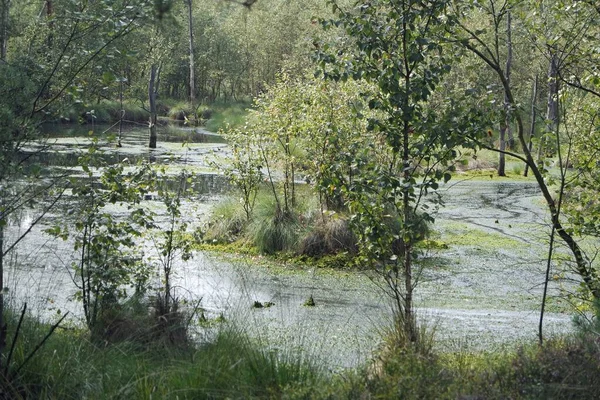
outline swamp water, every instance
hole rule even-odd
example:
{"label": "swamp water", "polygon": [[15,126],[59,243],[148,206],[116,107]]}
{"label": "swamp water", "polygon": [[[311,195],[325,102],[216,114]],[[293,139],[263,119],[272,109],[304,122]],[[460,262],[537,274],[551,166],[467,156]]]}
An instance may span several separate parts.
{"label": "swamp water", "polygon": [[[458,177],[440,190],[446,206],[437,213],[435,229],[449,248],[429,252],[419,286],[416,290],[418,313],[430,329],[435,329],[441,351],[486,349],[520,340],[533,340],[536,334],[544,271],[545,244],[548,233],[545,214],[535,184],[529,181],[509,182],[496,179],[462,181]],[[354,366],[370,359],[379,341],[379,334],[390,322],[389,301],[368,277],[360,273],[303,270],[284,266],[271,268],[260,260],[231,258],[198,251],[190,261],[176,263],[174,281],[175,295],[193,304],[199,300],[208,318],[222,314],[270,348],[294,354],[305,354],[322,361],[333,369]],[[72,244],[51,237],[43,232],[52,222],[35,227],[12,255],[11,268],[6,272],[5,281],[17,307],[24,301],[44,319],[55,320],[68,310],[76,321],[81,316],[81,305],[71,298],[76,290],[71,278]],[[182,216],[194,227],[203,224],[211,208],[227,191],[226,179],[210,170],[209,163],[214,154],[227,155],[227,147],[221,141],[198,143],[183,144],[158,140],[158,149],[150,152],[146,149],[147,129],[133,129],[125,133],[122,148],[110,150],[109,157],[114,160],[132,160],[151,159],[158,163],[169,165],[167,172],[175,174],[185,167],[195,172],[197,196],[184,202]],[[78,154],[89,142],[87,135],[62,136],[59,131],[51,141],[58,154],[45,154],[48,168],[72,168]],[[546,334],[564,332],[571,329],[571,314],[548,313],[545,320]],[[32,217],[25,214],[20,222],[8,227],[7,234],[14,236],[25,229]],[[198,327],[198,340],[208,340],[211,330]],[[275,303],[272,307],[256,309],[252,307],[255,301]],[[161,201],[148,200],[146,204],[160,211]],[[310,308],[302,304],[313,296],[316,305]],[[49,217],[50,221],[61,218],[60,212]],[[152,247],[147,243],[144,249],[151,253]],[[556,285],[551,293],[558,294]]]}

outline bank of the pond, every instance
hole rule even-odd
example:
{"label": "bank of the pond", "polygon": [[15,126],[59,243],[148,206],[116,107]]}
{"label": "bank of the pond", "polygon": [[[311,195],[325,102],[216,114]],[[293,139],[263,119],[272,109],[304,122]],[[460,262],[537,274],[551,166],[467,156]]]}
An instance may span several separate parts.
{"label": "bank of the pond", "polygon": [[[130,342],[107,344],[90,342],[85,332],[70,328],[56,330],[27,363],[26,358],[30,352],[46,335],[50,326],[27,316],[23,322],[8,374],[0,383],[0,394],[5,398],[35,398],[58,399],[76,398],[99,399],[125,398],[130,399],[170,398],[191,399],[232,398],[257,399],[434,399],[490,399],[494,398],[529,399],[563,398],[576,399],[595,399],[600,388],[600,355],[594,339],[597,333],[547,341],[542,346],[532,343],[515,345],[491,352],[474,352],[462,349],[441,354],[435,351],[416,352],[410,348],[394,348],[390,341],[371,359],[355,368],[334,372],[317,357],[319,344],[309,341],[298,347],[291,343],[275,348],[248,335],[245,328],[224,323],[210,343],[186,347]],[[13,337],[16,321],[15,315],[8,320],[9,337]]]}

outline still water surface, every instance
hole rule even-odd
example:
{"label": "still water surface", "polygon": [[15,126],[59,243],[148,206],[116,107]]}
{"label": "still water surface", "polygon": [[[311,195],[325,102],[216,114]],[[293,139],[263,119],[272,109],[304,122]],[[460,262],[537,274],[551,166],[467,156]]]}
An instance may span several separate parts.
{"label": "still water surface", "polygon": [[[436,228],[442,235],[495,234],[514,239],[518,245],[508,248],[476,242],[452,246],[429,255],[428,267],[418,288],[417,311],[431,329],[436,329],[441,349],[448,350],[488,348],[524,339],[533,339],[537,331],[538,307],[543,279],[543,260],[546,219],[535,184],[528,182],[509,182],[497,180],[462,181],[458,179],[440,189],[446,206],[437,213]],[[255,260],[225,259],[220,256],[199,252],[188,262],[177,261],[175,279],[176,295],[193,303],[199,300],[208,317],[224,316],[242,327],[269,347],[306,354],[321,359],[333,368],[355,366],[370,359],[379,342],[378,335],[389,323],[389,301],[365,274],[277,267],[276,271]],[[68,310],[76,321],[81,317],[80,304],[72,298],[76,290],[71,278],[72,244],[55,239],[42,232],[54,221],[63,217],[56,211],[45,223],[35,228],[14,252],[5,280],[15,303],[28,302],[29,307],[45,319],[52,320]],[[145,148],[148,131],[134,128],[125,133],[122,148],[107,147],[109,161],[144,160],[168,164],[174,172],[186,167],[198,171],[194,183],[197,195],[185,200],[183,216],[193,228],[201,225],[214,205],[228,190],[226,180],[209,168],[214,155],[227,156],[227,146],[210,134],[204,142],[187,144],[159,141],[158,150],[150,151]],[[89,144],[89,136],[72,132],[62,135],[60,126],[52,135],[55,151],[39,156],[48,167],[73,168],[80,153]],[[564,332],[570,330],[570,314],[550,313],[546,320],[546,332]],[[26,214],[6,232],[13,236],[24,231],[34,216]],[[254,301],[275,303],[271,308],[252,309]],[[160,201],[148,199],[146,205],[160,211]],[[154,250],[149,242],[139,246],[148,256]],[[310,295],[315,299],[316,307],[302,306]],[[210,333],[198,327],[199,340],[204,340]]]}

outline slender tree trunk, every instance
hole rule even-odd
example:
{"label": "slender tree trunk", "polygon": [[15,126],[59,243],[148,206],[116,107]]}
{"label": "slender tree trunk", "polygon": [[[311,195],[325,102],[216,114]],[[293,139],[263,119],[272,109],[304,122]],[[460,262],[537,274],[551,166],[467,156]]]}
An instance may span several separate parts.
{"label": "slender tree trunk", "polygon": [[47,44],[49,52],[53,47],[54,37],[54,23],[52,19],[54,12],[52,0],[46,0],[45,5],[46,12],[46,16],[49,22],[48,21],[49,34],[47,40]]}
{"label": "slender tree trunk", "polygon": [[[506,176],[505,165],[505,153],[507,146],[506,137],[508,133],[508,148],[514,147],[514,140],[512,132],[510,128],[510,121],[511,105],[505,93],[504,104],[504,121],[501,123],[499,145],[499,159],[498,176]],[[507,82],[510,86],[510,78],[512,59],[511,20],[511,14],[509,10],[507,13],[507,59],[504,73]]]}
{"label": "slender tree trunk", "polygon": [[558,72],[558,57],[555,52],[551,52],[550,56],[548,76],[548,88],[547,111],[546,119],[548,124],[547,128],[548,132],[555,132],[558,119],[558,95],[559,91]]}
{"label": "slender tree trunk", "polygon": [[[531,104],[531,125],[528,144],[528,150],[531,154],[532,148],[532,140],[534,136],[535,132],[536,121],[537,115],[536,111],[537,93],[538,76],[536,74],[534,81],[532,97]],[[525,162],[524,176],[527,177],[528,175],[529,165]]]}
{"label": "slender tree trunk", "polygon": [[125,113],[123,106],[123,78],[120,78],[120,89],[119,93],[120,105],[120,114],[119,125],[118,138],[117,147],[122,147],[122,133],[123,121]]}
{"label": "slender tree trunk", "polygon": [[10,11],[11,0],[0,0],[0,61],[6,61],[8,46],[9,31]]}
{"label": "slender tree trunk", "polygon": [[[558,93],[559,89],[558,78],[558,55],[552,50],[550,54],[548,73],[547,77],[548,81],[548,93],[546,115],[546,128],[547,132],[554,132],[558,118]],[[547,151],[548,144],[546,139],[541,138],[537,158],[538,163],[541,162],[543,157]]]}
{"label": "slender tree trunk", "polygon": [[500,126],[499,145],[499,161],[498,168],[497,172],[499,176],[506,176],[505,167],[505,163],[506,139],[505,141],[507,128],[506,121],[503,121]]}
{"label": "slender tree trunk", "polygon": [[[407,225],[411,226],[411,233],[408,235],[404,235],[404,252],[403,263],[405,284],[404,315],[405,321],[404,321],[406,332],[411,342],[417,342],[415,319],[413,313],[413,292],[412,269],[412,240],[414,232],[412,232],[413,227],[411,222],[412,216],[410,201],[410,194],[408,188],[403,190],[403,215],[405,230]],[[410,177],[410,149],[409,145],[410,131],[410,126],[405,122],[403,132],[403,157],[404,181],[409,183]],[[406,241],[406,236],[410,237]]]}
{"label": "slender tree trunk", "polygon": [[[416,343],[418,339],[416,333],[416,321],[413,311],[413,289],[412,262],[412,248],[414,233],[411,221],[413,213],[411,207],[409,183],[411,178],[411,167],[410,141],[411,129],[410,122],[404,120],[402,135],[402,156],[403,178],[405,185],[402,190],[402,201],[404,225],[402,234],[404,243],[404,250],[403,261],[405,294],[404,295],[404,324],[405,332],[411,342]],[[403,67],[405,76],[403,84],[407,94],[410,93],[412,83],[411,80],[412,70],[408,61],[407,52],[409,45],[407,35],[409,27],[405,18],[403,22],[402,48],[404,53],[403,59],[404,63]],[[411,109],[408,104],[409,100],[405,95],[404,106],[405,110]],[[408,15],[407,5],[403,3],[403,15]],[[405,233],[407,229],[411,229],[408,235]]]}
{"label": "slender tree trunk", "polygon": [[0,290],[0,311],[0,371],[2,368],[2,361],[6,347],[6,327],[4,317],[4,282],[3,278],[4,272],[4,236],[3,217],[0,221]]}
{"label": "slender tree trunk", "polygon": [[[513,57],[512,40],[512,22],[511,13],[508,9],[507,16],[507,50],[506,73],[506,78],[510,85],[510,81],[512,62]],[[515,141],[512,129],[511,130],[510,105],[505,95],[506,121],[506,123],[508,140],[507,145],[508,149],[514,149],[515,145]]]}
{"label": "slender tree trunk", "polygon": [[158,76],[160,72],[159,66],[157,64],[153,64],[151,67],[148,89],[150,112],[150,118],[149,125],[150,133],[149,148],[153,149],[157,147],[157,137],[156,126],[157,120],[156,99],[158,88]]}
{"label": "slender tree trunk", "polygon": [[187,0],[188,11],[189,43],[189,99],[191,104],[194,109],[194,104],[196,99],[195,86],[195,67],[194,60],[195,62],[194,47],[193,18],[193,6],[193,0]]}

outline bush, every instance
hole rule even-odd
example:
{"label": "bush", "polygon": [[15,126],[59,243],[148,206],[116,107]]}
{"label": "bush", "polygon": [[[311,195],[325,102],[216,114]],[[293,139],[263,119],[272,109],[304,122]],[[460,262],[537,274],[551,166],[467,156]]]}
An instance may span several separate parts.
{"label": "bush", "polygon": [[559,339],[547,340],[544,345],[533,348],[524,347],[519,350],[513,364],[513,372],[517,383],[524,397],[537,398],[584,399],[596,399],[600,390],[600,347],[598,342],[588,337],[575,339]]}

